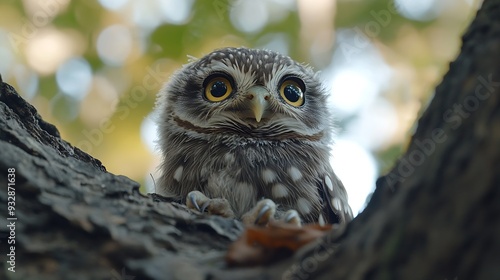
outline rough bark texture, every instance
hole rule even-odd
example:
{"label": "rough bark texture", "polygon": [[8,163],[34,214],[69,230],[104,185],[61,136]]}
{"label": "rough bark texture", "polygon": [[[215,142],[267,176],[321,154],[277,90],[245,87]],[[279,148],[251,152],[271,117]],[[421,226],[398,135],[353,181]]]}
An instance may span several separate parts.
{"label": "rough bark texture", "polygon": [[[15,246],[16,262],[15,275],[6,269],[11,266],[5,262],[6,254],[10,252],[10,246],[3,238],[1,244],[2,262],[1,279],[8,277],[20,279],[120,279],[121,272],[142,278],[158,278],[174,271],[191,270],[187,267],[176,265],[184,259],[213,261],[214,265],[224,264],[222,257],[229,243],[237,238],[242,228],[239,222],[217,217],[201,217],[190,213],[177,204],[165,202],[158,196],[145,197],[138,192],[139,185],[128,178],[107,173],[100,162],[61,139],[55,127],[43,121],[32,106],[24,101],[9,85],[2,83],[0,95],[0,169],[2,173],[0,197],[2,208],[0,215],[2,222],[0,233],[4,238],[10,235],[10,230],[5,224],[7,218],[15,217]],[[15,209],[12,216],[7,210],[7,174],[9,168],[15,168]]]}
{"label": "rough bark texture", "polygon": [[[61,139],[55,127],[43,121],[32,106],[27,103],[6,83],[0,85],[0,226],[0,258],[1,262],[0,279],[316,279],[500,279],[500,55],[500,0],[486,0],[465,36],[461,53],[437,88],[434,98],[421,118],[408,150],[390,173],[377,181],[377,189],[367,208],[344,230],[337,230],[286,260],[264,267],[227,269],[223,257],[228,246],[242,232],[242,226],[238,221],[189,213],[182,205],[169,202],[157,196],[143,196],[138,191],[138,184],[125,177],[108,173],[100,162]],[[12,216],[7,210],[8,168],[15,168],[15,209]],[[15,225],[15,273],[9,271],[8,255],[12,245],[8,243],[13,221]]]}

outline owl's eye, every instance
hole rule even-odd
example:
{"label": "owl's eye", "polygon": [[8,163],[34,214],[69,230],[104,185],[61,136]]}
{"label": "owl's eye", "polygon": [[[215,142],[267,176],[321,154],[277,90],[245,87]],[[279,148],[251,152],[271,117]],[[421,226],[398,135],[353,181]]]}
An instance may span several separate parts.
{"label": "owl's eye", "polygon": [[219,102],[224,100],[228,98],[232,92],[233,88],[230,82],[227,78],[218,75],[218,76],[209,77],[205,85],[205,96],[209,101],[214,102]]}
{"label": "owl's eye", "polygon": [[279,89],[281,97],[289,104],[295,107],[300,107],[304,102],[304,86],[302,82],[296,78],[288,78],[283,81]]}

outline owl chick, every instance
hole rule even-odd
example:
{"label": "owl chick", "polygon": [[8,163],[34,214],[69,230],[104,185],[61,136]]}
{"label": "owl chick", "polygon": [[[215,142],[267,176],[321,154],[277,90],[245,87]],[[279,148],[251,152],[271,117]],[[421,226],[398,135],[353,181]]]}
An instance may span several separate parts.
{"label": "owl chick", "polygon": [[332,119],[326,104],[327,94],[318,77],[309,67],[299,64],[288,57],[272,51],[242,48],[223,48],[215,51],[198,60],[193,60],[175,73],[159,94],[157,105],[158,114],[159,144],[163,158],[160,167],[161,175],[157,184],[157,193],[186,203],[189,208],[241,219],[245,222],[265,223],[276,216],[288,222],[300,221],[307,222],[345,223],[353,218],[344,187],[333,171],[329,163],[332,128]]}

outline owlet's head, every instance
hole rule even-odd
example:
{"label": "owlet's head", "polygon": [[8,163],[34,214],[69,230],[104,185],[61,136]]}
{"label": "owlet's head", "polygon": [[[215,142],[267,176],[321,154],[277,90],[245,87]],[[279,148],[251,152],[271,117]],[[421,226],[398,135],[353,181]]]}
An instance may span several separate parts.
{"label": "owlet's head", "polygon": [[197,133],[212,133],[270,140],[296,137],[308,139],[329,136],[331,120],[326,105],[326,93],[316,74],[309,68],[294,61],[288,57],[272,51],[242,48],[223,48],[215,51],[198,60],[191,62],[175,73],[162,91],[158,105],[160,112],[160,132],[165,133],[167,122]]}

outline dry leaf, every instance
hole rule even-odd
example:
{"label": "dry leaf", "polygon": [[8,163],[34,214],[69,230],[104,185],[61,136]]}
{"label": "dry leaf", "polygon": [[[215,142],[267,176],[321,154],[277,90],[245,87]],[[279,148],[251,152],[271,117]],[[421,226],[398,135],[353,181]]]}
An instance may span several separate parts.
{"label": "dry leaf", "polygon": [[286,258],[290,256],[296,251],[303,246],[326,234],[332,227],[331,225],[321,226],[317,224],[311,224],[300,227],[289,224],[274,222],[265,227],[261,227],[253,226],[247,227],[241,237],[230,246],[226,256],[226,261],[229,266],[249,266],[262,264],[266,264]]}

